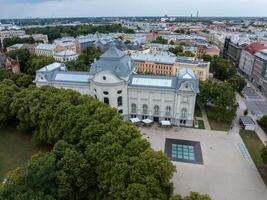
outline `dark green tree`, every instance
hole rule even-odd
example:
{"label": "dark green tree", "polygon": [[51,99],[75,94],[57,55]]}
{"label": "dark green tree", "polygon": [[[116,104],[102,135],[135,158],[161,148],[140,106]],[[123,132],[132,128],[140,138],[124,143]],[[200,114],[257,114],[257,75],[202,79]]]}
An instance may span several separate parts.
{"label": "dark green tree", "polygon": [[12,113],[11,115],[10,104],[12,103],[12,99],[15,95],[15,94],[19,92],[20,90],[14,83],[13,81],[9,80],[5,80],[2,82],[0,82],[0,124],[4,122],[13,117]]}
{"label": "dark green tree", "polygon": [[267,147],[264,147],[261,152],[261,156],[264,163],[267,164]]}
{"label": "dark green tree", "polygon": [[258,123],[265,132],[267,135],[267,116],[263,116],[259,121],[258,119]]}
{"label": "dark green tree", "polygon": [[17,50],[13,50],[6,53],[6,55],[16,60],[18,59],[20,66],[21,72],[25,73],[27,70],[27,64],[30,59],[30,52],[28,50],[24,49],[19,49]]}

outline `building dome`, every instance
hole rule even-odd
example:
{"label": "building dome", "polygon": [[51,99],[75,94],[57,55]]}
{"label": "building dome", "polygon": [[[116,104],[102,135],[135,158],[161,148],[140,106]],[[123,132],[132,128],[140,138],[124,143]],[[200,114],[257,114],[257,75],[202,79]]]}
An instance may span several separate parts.
{"label": "building dome", "polygon": [[105,71],[109,71],[109,72],[113,73],[120,78],[124,79],[128,77],[132,73],[133,69],[133,63],[131,57],[123,53],[122,51],[118,49],[113,45],[101,56],[99,60],[92,64],[90,71],[90,75],[95,75],[100,72]]}

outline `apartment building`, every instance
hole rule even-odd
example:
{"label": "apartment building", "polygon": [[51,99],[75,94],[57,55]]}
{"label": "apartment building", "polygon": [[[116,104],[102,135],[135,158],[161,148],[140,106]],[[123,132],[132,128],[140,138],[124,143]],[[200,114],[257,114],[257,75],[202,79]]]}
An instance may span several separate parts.
{"label": "apartment building", "polygon": [[253,68],[252,73],[252,83],[255,84],[264,95],[267,96],[267,50],[265,49],[266,50],[261,50],[261,51],[255,54],[255,59]]}
{"label": "apartment building", "polygon": [[262,44],[258,43],[252,43],[248,45],[242,50],[238,67],[240,72],[247,78],[250,80],[253,78],[251,77],[254,64],[255,60],[255,54],[262,50],[267,48],[267,47]]}

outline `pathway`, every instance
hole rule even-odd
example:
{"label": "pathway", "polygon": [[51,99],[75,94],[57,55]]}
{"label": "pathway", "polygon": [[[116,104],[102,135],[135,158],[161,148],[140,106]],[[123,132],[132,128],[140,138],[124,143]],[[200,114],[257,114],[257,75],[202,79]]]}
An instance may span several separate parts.
{"label": "pathway", "polygon": [[200,107],[201,111],[202,117],[205,127],[205,129],[210,130],[211,130],[211,127],[209,123],[205,108],[202,106]]}

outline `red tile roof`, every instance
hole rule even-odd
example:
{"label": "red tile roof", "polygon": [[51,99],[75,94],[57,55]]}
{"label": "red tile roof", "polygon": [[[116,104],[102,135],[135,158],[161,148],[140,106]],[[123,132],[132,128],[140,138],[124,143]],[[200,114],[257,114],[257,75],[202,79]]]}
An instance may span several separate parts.
{"label": "red tile roof", "polygon": [[256,53],[264,49],[267,49],[267,46],[263,45],[265,44],[256,43],[252,43],[248,45],[245,47],[245,50],[254,55]]}

